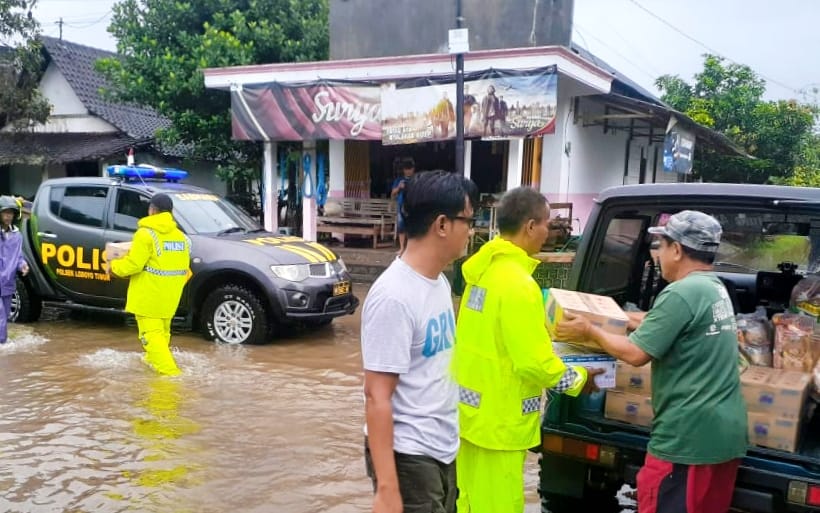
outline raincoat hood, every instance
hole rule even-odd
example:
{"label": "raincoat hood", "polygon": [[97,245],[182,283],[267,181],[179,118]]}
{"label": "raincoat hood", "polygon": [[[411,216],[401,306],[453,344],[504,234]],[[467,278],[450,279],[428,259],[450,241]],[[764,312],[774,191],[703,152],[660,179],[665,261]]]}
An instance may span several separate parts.
{"label": "raincoat hood", "polygon": [[532,274],[540,261],[531,257],[521,248],[509,241],[504,239],[499,236],[488,242],[483,245],[476,254],[466,260],[462,267],[462,273],[467,283],[473,284],[478,283],[493,261],[497,259],[509,259],[520,265],[530,274]]}
{"label": "raincoat hood", "polygon": [[177,225],[170,212],[164,212],[145,217],[139,220],[138,227],[150,229],[162,234],[166,234],[177,228]]}

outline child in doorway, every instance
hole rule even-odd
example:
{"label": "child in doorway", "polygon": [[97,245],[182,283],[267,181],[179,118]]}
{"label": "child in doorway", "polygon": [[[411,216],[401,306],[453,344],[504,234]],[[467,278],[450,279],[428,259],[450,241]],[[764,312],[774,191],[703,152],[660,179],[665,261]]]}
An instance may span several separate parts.
{"label": "child in doorway", "polygon": [[7,342],[7,327],[8,319],[11,313],[11,301],[16,289],[16,274],[19,270],[25,276],[29,269],[22,254],[22,237],[18,229],[14,224],[16,219],[20,214],[20,206],[14,198],[9,196],[1,196],[0,201],[0,344]]}

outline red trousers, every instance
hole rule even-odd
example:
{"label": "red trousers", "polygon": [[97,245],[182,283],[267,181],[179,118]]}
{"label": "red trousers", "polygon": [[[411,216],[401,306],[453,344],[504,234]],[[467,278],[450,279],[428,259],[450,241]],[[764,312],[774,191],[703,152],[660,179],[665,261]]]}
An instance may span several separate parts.
{"label": "red trousers", "polygon": [[708,465],[692,465],[676,464],[658,459],[647,453],[644,465],[637,475],[638,513],[726,513],[730,507],[740,460],[736,459],[724,463]]}

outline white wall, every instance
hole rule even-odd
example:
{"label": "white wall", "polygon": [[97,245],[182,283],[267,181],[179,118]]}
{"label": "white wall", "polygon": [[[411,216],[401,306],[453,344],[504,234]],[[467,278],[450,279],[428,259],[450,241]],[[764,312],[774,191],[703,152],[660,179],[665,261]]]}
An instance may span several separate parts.
{"label": "white wall", "polygon": [[[629,145],[629,160],[626,177],[624,170],[629,132],[608,130],[605,134],[602,126],[584,126],[584,118],[589,125],[592,117],[604,114],[604,106],[582,98],[578,103],[578,113],[574,112],[575,107],[571,82],[565,81],[558,87],[558,111],[555,134],[544,137],[544,150],[542,160],[542,191],[551,202],[573,202],[574,233],[582,231],[597,195],[606,188],[626,184],[636,184],[640,182],[640,168],[642,147],[647,160],[645,182],[650,184],[653,179],[654,149],[656,145],[650,144],[647,137],[633,137]],[[658,161],[657,181],[677,181],[677,175],[662,173],[662,162]]]}
{"label": "white wall", "polygon": [[37,124],[31,130],[37,133],[115,133],[119,131],[115,127],[102,119],[90,114],[53,61],[48,67],[40,83],[39,88],[44,97],[48,100],[52,107],[51,115],[45,124]]}

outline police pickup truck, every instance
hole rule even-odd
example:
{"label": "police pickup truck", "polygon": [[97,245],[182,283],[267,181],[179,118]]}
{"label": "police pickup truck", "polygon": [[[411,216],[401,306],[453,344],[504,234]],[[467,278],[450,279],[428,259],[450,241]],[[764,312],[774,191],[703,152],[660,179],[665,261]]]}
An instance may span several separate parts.
{"label": "police pickup truck", "polygon": [[[595,203],[565,288],[613,297],[621,305],[632,304],[647,311],[665,284],[650,255],[652,240],[646,229],[678,211],[693,208],[709,213],[721,222],[724,233],[714,269],[726,285],[738,313],[751,313],[762,305],[769,316],[788,307],[793,286],[807,273],[816,273],[820,267],[820,193],[819,189],[727,184],[671,184],[616,187],[603,192]],[[637,472],[643,463],[651,429],[606,417],[604,406],[593,396],[572,397],[551,396],[543,420],[539,487],[543,510],[555,513],[590,511],[619,511],[615,495],[624,482],[634,486]],[[809,398],[797,449],[789,452],[751,445],[739,470],[732,505],[740,511],[771,513],[819,511],[820,507],[820,411],[815,400]]]}
{"label": "police pickup truck", "polygon": [[32,271],[18,282],[18,292],[13,301],[12,318],[19,322],[33,322],[39,318],[43,302],[56,302],[68,308],[115,310],[124,308],[128,281],[110,277],[105,271],[107,242],[130,242],[141,218],[147,215],[150,198],[156,193],[167,193],[174,201],[174,219],[192,242],[191,263],[192,276],[186,286],[178,313],[191,329],[200,329],[209,339],[232,344],[265,342],[275,335],[277,329],[290,324],[326,325],[336,317],[353,313],[360,302],[353,294],[351,280],[343,261],[327,247],[300,238],[269,233],[236,206],[208,190],[181,183],[188,174],[184,171],[143,166],[109,166],[108,177],[51,179],[42,183],[37,192],[29,219],[23,221],[24,252]]}

